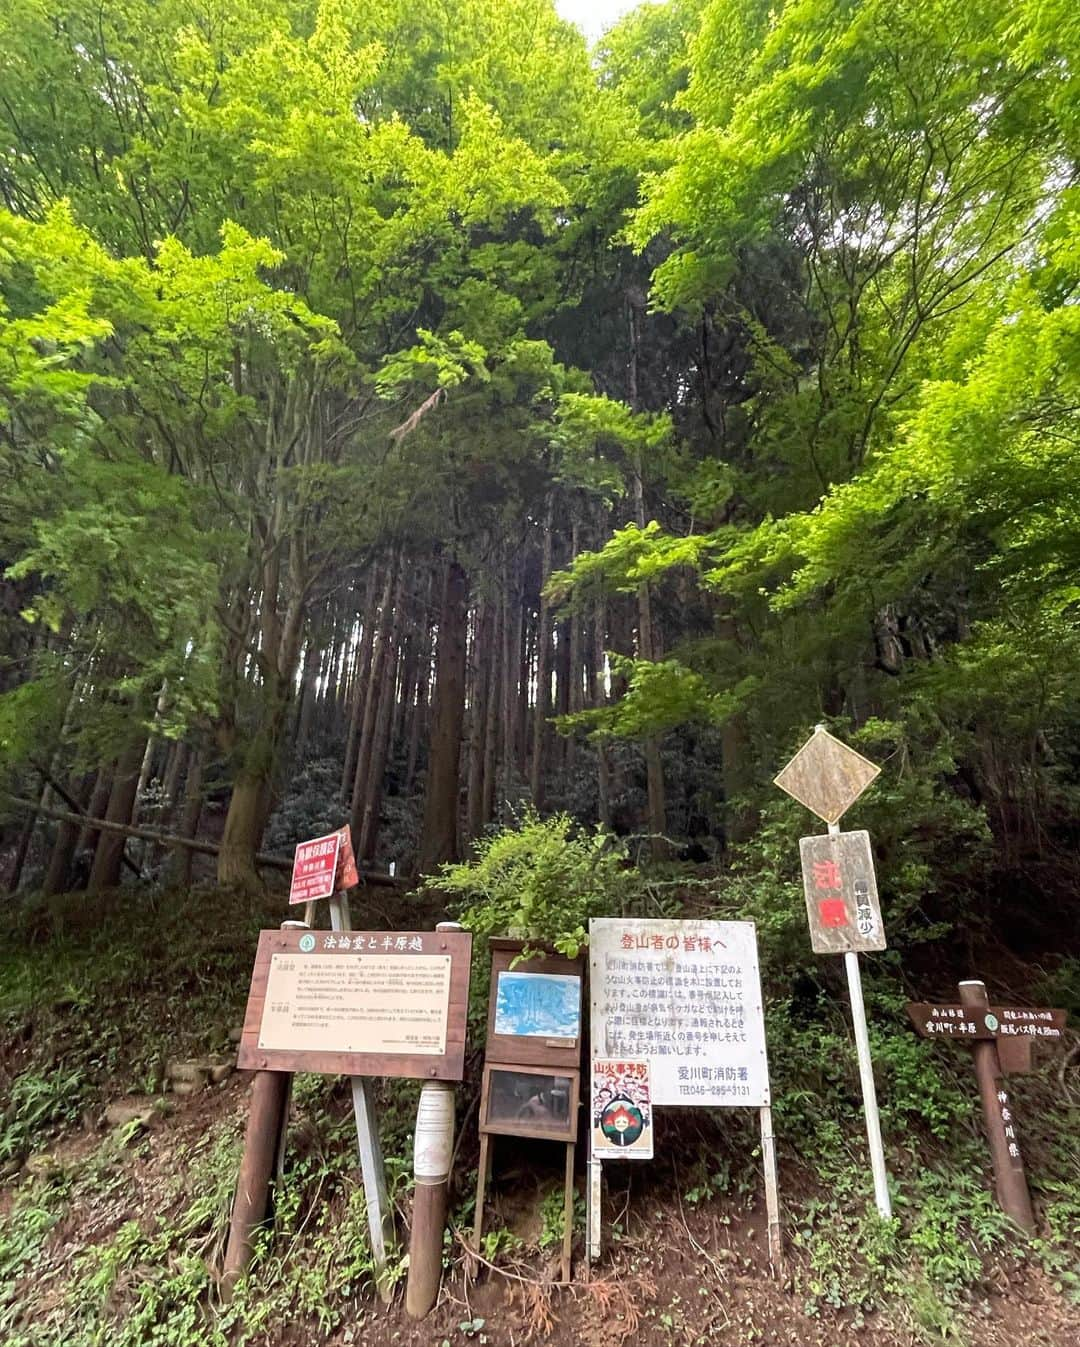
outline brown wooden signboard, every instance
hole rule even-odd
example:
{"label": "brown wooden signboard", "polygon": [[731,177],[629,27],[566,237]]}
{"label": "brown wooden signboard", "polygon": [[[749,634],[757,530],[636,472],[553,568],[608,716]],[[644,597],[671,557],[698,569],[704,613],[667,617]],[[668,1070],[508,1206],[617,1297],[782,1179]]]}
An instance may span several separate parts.
{"label": "brown wooden signboard", "polygon": [[907,1013],[921,1036],[931,1038],[948,1038],[960,1041],[996,1040],[1000,1043],[1011,1038],[1057,1042],[1063,1038],[1067,1017],[1066,1011],[1058,1009],[991,1006],[985,1013],[958,1004],[907,1003]]}
{"label": "brown wooden signboard", "polygon": [[1033,1232],[1035,1224],[1012,1103],[1000,1080],[1004,1073],[1030,1071],[1032,1046],[1036,1041],[1057,1042],[1063,1038],[1067,1012],[1058,1009],[990,1005],[983,982],[970,980],[959,983],[960,1002],[951,1004],[909,1003],[906,1010],[919,1035],[932,1039],[946,1038],[970,1043],[994,1171],[996,1194],[1004,1211],[1026,1229]]}
{"label": "brown wooden signboard", "polygon": [[522,959],[523,941],[494,937],[490,942],[492,955],[487,1037],[485,1057],[488,1062],[568,1068],[576,1070],[580,1068],[583,959],[572,960],[549,949],[540,949],[530,958]]}
{"label": "brown wooden signboard", "polygon": [[467,932],[319,932],[294,930],[261,931],[238,1056],[241,1069],[458,1080],[463,1076],[471,939]]}

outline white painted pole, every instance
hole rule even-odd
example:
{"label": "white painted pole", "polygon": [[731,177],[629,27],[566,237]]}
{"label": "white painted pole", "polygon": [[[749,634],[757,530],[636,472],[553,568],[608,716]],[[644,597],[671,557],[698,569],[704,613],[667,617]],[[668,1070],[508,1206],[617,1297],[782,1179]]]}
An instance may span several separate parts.
{"label": "white painted pole", "polygon": [[[388,1245],[393,1241],[393,1218],[388,1196],[385,1167],[374,1097],[370,1081],[364,1077],[353,1075],[350,1079],[361,1169],[377,1288],[384,1303],[389,1301],[393,1290],[387,1279]],[[331,927],[336,931],[352,930],[347,894],[340,890],[330,900]]]}
{"label": "white painted pole", "polygon": [[[876,1206],[882,1220],[891,1220],[892,1212],[870,1049],[858,954],[848,950],[844,956],[856,1043]],[[830,835],[840,833],[839,823],[827,825]]]}
{"label": "white painted pole", "polygon": [[586,1207],[586,1250],[587,1256],[586,1265],[599,1260],[602,1246],[601,1219],[602,1207],[602,1165],[600,1160],[594,1156],[592,1151],[591,1116],[590,1111],[587,1170]]}

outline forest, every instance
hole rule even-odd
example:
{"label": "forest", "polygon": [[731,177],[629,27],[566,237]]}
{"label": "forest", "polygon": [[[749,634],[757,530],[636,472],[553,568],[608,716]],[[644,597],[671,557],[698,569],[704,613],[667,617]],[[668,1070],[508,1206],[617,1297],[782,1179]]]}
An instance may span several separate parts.
{"label": "forest", "polygon": [[[241,1012],[258,925],[278,925],[295,843],[350,823],[362,883],[353,909],[428,925],[447,909],[481,937],[518,933],[577,950],[592,915],[705,913],[758,923],[782,1170],[790,1165],[797,1338],[775,1300],[741,1309],[730,1342],[844,1343],[867,1316],[861,1342],[1069,1343],[1080,1328],[1080,1041],[1080,20],[1074,0],[670,0],[633,7],[594,43],[543,0],[22,0],[0,6],[0,876],[10,911],[0,970],[0,1183],[17,1185],[0,1216],[0,1325],[12,1344],[293,1342],[272,1310],[334,1341],[371,1293],[368,1264],[305,1292],[268,1249],[250,1296],[209,1328],[210,1281],[192,1263],[220,1242],[238,1136],[233,1098],[201,1215],[104,1231],[72,1285],[27,1313],[30,1267],[62,1279],[57,1233],[103,1177],[49,1167],[19,1188],[28,1157],[110,1095],[145,1088],[168,1051],[217,1049]],[[870,830],[890,947],[864,970],[889,1159],[908,1197],[884,1232],[869,1214],[857,1081],[838,965],[809,951],[797,839],[823,827],[771,782],[818,724],[884,769],[844,826]],[[1029,1101],[1028,1162],[1041,1230],[1023,1254],[993,1208],[968,1063],[911,1035],[904,1000],[950,996],[966,976],[1073,1015],[1068,1044],[1011,1087]],[[728,1122],[682,1135],[679,1222],[752,1198],[755,1137]],[[589,1311],[658,1342],[721,1340],[687,1310],[662,1306],[629,1224],[621,1263]],[[337,1226],[359,1219],[348,1174],[347,1100],[328,1083],[308,1093],[307,1174],[322,1166]],[[569,1312],[530,1286],[528,1238],[505,1232],[485,1249],[533,1335]],[[303,1223],[311,1266],[326,1269],[331,1227],[318,1214]],[[458,1347],[485,1323],[450,1301],[447,1336]],[[1042,1305],[1041,1336],[1017,1336],[1016,1304]]]}

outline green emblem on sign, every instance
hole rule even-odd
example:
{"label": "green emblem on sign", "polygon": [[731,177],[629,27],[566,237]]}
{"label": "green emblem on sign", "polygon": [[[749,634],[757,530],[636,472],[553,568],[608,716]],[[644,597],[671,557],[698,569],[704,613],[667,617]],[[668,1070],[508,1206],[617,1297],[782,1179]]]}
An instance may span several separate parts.
{"label": "green emblem on sign", "polygon": [[301,936],[298,945],[301,952],[310,952],[315,948],[316,942],[315,935],[308,933]]}
{"label": "green emblem on sign", "polygon": [[987,1013],[984,1017],[984,1023],[986,1028],[992,1032],[996,1032],[999,1027],[999,1021],[997,1017],[991,1013]]}

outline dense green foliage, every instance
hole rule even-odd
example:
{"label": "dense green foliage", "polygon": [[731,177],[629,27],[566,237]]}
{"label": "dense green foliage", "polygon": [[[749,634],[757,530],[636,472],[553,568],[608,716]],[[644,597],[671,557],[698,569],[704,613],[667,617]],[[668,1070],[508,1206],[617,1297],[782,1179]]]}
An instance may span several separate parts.
{"label": "dense green foliage", "polygon": [[[33,901],[19,918],[26,944],[0,960],[0,1170],[15,1172],[40,1137],[70,1126],[112,1077],[153,1089],[165,1030],[215,1036],[243,980],[259,848],[278,853],[349,818],[363,865],[427,875],[413,903],[444,903],[476,933],[475,1013],[483,992],[486,937],[505,934],[578,951],[591,916],[623,911],[753,918],[760,941],[781,1151],[812,1194],[793,1205],[798,1287],[810,1309],[897,1306],[903,1327],[940,1341],[1006,1240],[984,1189],[957,1068],[904,1030],[909,995],[949,995],[958,973],[985,972],[1001,993],[1080,1008],[1080,17],[1070,0],[673,0],[636,7],[590,48],[547,0],[23,0],[0,11],[0,859],[14,889],[111,891],[126,860],[169,905],[155,945],[110,932],[79,944]],[[865,970],[898,1218],[887,1227],[863,1214],[858,1097],[836,968],[808,950],[796,858],[809,816],[771,786],[776,770],[819,722],[882,764],[882,777],[844,822],[872,832],[890,949]],[[221,1241],[235,1128],[223,1127],[198,1162],[208,1176],[202,1205],[180,1183],[159,1223],[110,1232],[47,1327],[57,1341],[102,1341],[122,1319],[129,1340],[185,1341],[208,1304],[202,1255]],[[1074,1292],[1080,1214],[1075,1066],[1049,1089],[1044,1067],[1017,1088],[1042,1110],[1029,1138],[1042,1232],[1023,1256]],[[355,1266],[331,1268],[328,1227],[304,1207],[311,1277],[292,1284],[272,1240],[261,1247],[253,1294],[213,1331],[263,1342],[269,1315],[297,1312],[335,1328],[370,1274],[358,1234]],[[194,909],[191,859],[145,838],[127,852],[57,806],[127,824],[157,823],[217,849],[233,948],[182,935]],[[29,1186],[0,1225],[0,1271],[25,1277],[68,1197],[91,1204],[112,1183],[111,1157]],[[750,1191],[754,1139],[736,1125],[678,1150],[672,1174],[689,1204]],[[350,1232],[362,1225],[334,1107],[312,1096],[301,1175],[326,1183]],[[140,1009],[144,956],[172,990]],[[519,1236],[493,1231],[487,1253],[520,1256]],[[282,1193],[281,1222],[300,1213],[299,1185]],[[0,1329],[15,1331],[17,1311],[0,1299]],[[552,1206],[538,1248],[556,1239]]]}

